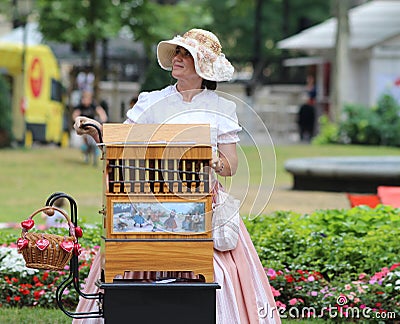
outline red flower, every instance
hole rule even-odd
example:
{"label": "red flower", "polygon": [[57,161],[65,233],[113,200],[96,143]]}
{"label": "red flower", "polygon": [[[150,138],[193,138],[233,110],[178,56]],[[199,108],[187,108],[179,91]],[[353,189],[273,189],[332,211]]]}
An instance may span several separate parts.
{"label": "red flower", "polygon": [[381,307],[383,305],[379,302],[375,304],[377,308],[378,307]]}
{"label": "red flower", "polygon": [[19,296],[15,296],[14,299],[16,301],[20,301],[21,297]]}
{"label": "red flower", "polygon": [[40,299],[40,298],[45,292],[43,289],[39,291],[35,291],[34,293],[34,297],[36,300]]}
{"label": "red flower", "polygon": [[400,263],[396,263],[392,265],[389,270],[392,271],[398,267],[400,267]]}
{"label": "red flower", "polygon": [[323,278],[322,274],[317,271],[315,271],[312,273],[316,280],[322,279]]}
{"label": "red flower", "polygon": [[11,280],[13,281],[11,282],[17,283],[19,280],[16,278],[14,276]]}
{"label": "red flower", "polygon": [[11,298],[10,296],[7,296],[6,299],[8,303],[10,302]]}
{"label": "red flower", "polygon": [[40,281],[38,277],[36,276],[34,276],[33,279],[34,282],[37,283]]}
{"label": "red flower", "polygon": [[30,291],[27,289],[20,288],[19,290],[23,295],[27,295],[30,294]]}
{"label": "red flower", "polygon": [[285,278],[288,283],[290,283],[294,281],[294,278],[290,275],[285,275]]}
{"label": "red flower", "polygon": [[49,273],[48,272],[44,272],[43,276],[42,277],[42,281],[43,281],[47,280]]}

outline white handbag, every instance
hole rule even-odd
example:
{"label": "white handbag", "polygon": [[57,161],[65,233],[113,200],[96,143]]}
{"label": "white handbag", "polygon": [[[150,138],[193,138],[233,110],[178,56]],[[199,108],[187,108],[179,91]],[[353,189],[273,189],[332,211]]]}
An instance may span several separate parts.
{"label": "white handbag", "polygon": [[219,186],[216,192],[215,203],[213,203],[213,214],[212,223],[213,233],[214,249],[221,251],[227,251],[235,249],[237,245],[239,234],[239,227],[240,217],[239,212],[240,204],[240,200],[236,199],[231,195],[226,192]]}

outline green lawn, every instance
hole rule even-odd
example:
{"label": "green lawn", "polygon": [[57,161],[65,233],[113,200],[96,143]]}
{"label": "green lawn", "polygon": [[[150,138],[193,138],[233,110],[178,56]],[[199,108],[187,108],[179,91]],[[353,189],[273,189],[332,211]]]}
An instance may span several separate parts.
{"label": "green lawn", "polygon": [[5,324],[12,324],[16,323],[21,324],[29,324],[33,323],[38,324],[71,324],[72,319],[66,315],[59,309],[45,309],[37,307],[33,309],[29,308],[8,308],[0,307],[0,323]]}
{"label": "green lawn", "polygon": [[49,195],[55,192],[61,191],[73,196],[77,200],[81,220],[92,222],[100,219],[97,211],[101,208],[102,178],[102,169],[101,164],[97,167],[84,164],[79,149],[61,149],[57,147],[42,147],[30,150],[18,149],[13,149],[0,150],[0,158],[1,162],[0,177],[2,184],[0,188],[0,222],[18,222],[27,217],[35,210],[43,206]]}
{"label": "green lawn", "polygon": [[[57,147],[40,147],[29,150],[21,149],[6,149],[0,150],[0,177],[2,185],[0,189],[0,222],[19,222],[27,217],[34,211],[43,206],[48,196],[54,192],[61,191],[67,193],[77,200],[78,208],[79,222],[100,222],[100,217],[98,213],[102,205],[102,162],[96,167],[84,164],[80,151],[73,148],[61,149]],[[268,184],[272,184],[275,173],[275,154],[276,152],[276,185],[280,186],[285,185],[290,187],[291,175],[284,170],[284,163],[287,159],[301,157],[315,156],[380,155],[399,155],[400,151],[396,148],[364,146],[336,145],[315,146],[309,145],[288,145],[275,147],[275,151],[271,147],[267,148],[243,147],[239,150],[240,166],[238,173],[234,178],[234,186],[249,182],[255,184],[259,181],[261,172],[268,180]]]}

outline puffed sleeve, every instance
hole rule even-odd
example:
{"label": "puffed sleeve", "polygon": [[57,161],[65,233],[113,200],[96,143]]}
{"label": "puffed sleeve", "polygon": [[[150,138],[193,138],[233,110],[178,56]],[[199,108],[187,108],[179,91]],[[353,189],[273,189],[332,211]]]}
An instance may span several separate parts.
{"label": "puffed sleeve", "polygon": [[132,108],[128,110],[127,115],[127,120],[125,120],[124,124],[139,123],[146,123],[146,116],[145,112],[149,105],[149,92],[143,92],[138,95],[138,100],[136,103]]}
{"label": "puffed sleeve", "polygon": [[225,144],[239,142],[239,138],[238,133],[243,129],[239,126],[236,111],[236,104],[233,102],[224,98],[219,98],[218,125],[217,142]]}
{"label": "puffed sleeve", "polygon": [[168,97],[171,93],[173,88],[171,85],[161,90],[157,90],[149,92],[142,92],[138,97],[138,101],[127,113],[128,120],[124,123],[144,123],[148,124],[155,123],[160,123],[160,109],[164,104],[164,99]]}

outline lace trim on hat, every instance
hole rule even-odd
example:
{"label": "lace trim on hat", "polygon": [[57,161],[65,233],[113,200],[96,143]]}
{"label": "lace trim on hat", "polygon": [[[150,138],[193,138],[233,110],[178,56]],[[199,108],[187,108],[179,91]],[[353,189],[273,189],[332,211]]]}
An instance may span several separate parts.
{"label": "lace trim on hat", "polygon": [[[197,60],[197,64],[202,74],[201,76],[205,79],[216,81],[225,81],[231,79],[234,71],[234,69],[230,62],[226,59],[224,54],[220,52],[222,47],[215,48],[215,41],[212,41],[209,37],[205,36],[201,38],[206,41],[203,42],[193,38],[187,38],[180,36],[173,37],[175,41],[185,44],[196,50],[197,56],[195,59]],[[196,35],[197,39],[198,37],[203,35]]]}
{"label": "lace trim on hat", "polygon": [[218,40],[214,39],[206,34],[205,35],[206,31],[200,32],[196,30],[191,30],[186,33],[185,34],[183,38],[191,38],[197,40],[200,44],[209,48],[217,55],[221,54],[222,49],[220,44]]}

